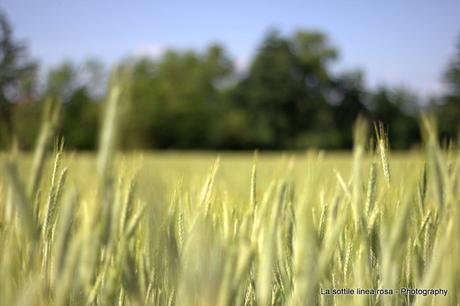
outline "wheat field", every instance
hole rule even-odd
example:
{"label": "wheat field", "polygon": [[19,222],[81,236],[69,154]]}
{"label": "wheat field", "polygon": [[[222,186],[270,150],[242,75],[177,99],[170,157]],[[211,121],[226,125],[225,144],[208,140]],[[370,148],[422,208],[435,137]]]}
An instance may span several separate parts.
{"label": "wheat field", "polygon": [[[108,97],[98,153],[92,154],[68,152],[54,133],[58,108],[51,101],[34,153],[6,152],[1,154],[0,197],[0,305],[347,305],[460,305],[460,213],[460,154],[454,144],[445,149],[438,145],[434,121],[428,118],[421,120],[425,146],[420,150],[402,153],[390,152],[384,127],[378,125],[374,131],[362,119],[356,122],[353,152],[333,153],[312,150],[292,153],[258,153],[176,152],[164,153],[140,152],[124,153],[117,151],[117,121],[123,96],[120,85],[114,84]],[[419,289],[407,295],[402,288]]]}

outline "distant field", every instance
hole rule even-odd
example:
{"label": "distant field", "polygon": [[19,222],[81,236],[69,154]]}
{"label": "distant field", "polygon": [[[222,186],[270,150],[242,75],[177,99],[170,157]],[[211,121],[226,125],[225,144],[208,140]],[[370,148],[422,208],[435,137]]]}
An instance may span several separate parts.
{"label": "distant field", "polygon": [[[249,199],[251,171],[254,160],[254,152],[229,152],[207,151],[198,152],[188,151],[157,152],[151,151],[133,153],[119,154],[117,158],[117,166],[132,175],[136,172],[142,191],[142,196],[146,198],[169,196],[179,181],[185,187],[192,190],[204,184],[207,176],[216,159],[221,159],[215,183],[220,192],[227,192],[229,197],[243,203]],[[301,186],[307,177],[308,165],[315,164],[315,169],[319,169],[323,175],[317,177],[322,183],[337,184],[336,180],[330,180],[336,176],[334,169],[345,177],[349,176],[353,163],[352,152],[332,152],[312,150],[303,152],[257,152],[258,191],[262,192],[271,181],[284,177],[288,178],[296,185]],[[64,162],[69,169],[69,184],[73,184],[76,188],[84,190],[94,188],[97,178],[95,174],[97,154],[72,152],[64,154]],[[404,180],[412,174],[419,174],[423,165],[424,152],[417,151],[413,152],[399,152],[391,155],[391,167],[405,175],[395,175],[395,180]],[[21,174],[26,179],[32,160],[32,154],[23,154],[21,158]],[[51,157],[48,162],[47,172],[51,172],[53,161]],[[363,162],[368,166],[373,158],[368,156]],[[4,152],[0,159],[4,159],[6,155]],[[323,185],[325,189],[329,189],[329,185]]]}

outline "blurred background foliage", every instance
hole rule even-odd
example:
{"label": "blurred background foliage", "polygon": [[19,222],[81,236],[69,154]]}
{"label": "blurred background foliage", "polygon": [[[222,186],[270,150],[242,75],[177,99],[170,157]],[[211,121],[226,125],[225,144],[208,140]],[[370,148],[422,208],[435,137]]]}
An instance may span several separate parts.
{"label": "blurred background foliage", "polygon": [[[372,121],[381,121],[389,127],[389,135],[393,149],[406,149],[417,145],[420,140],[418,120],[420,111],[433,112],[438,118],[441,137],[445,139],[457,136],[460,119],[460,40],[457,55],[446,68],[444,78],[449,87],[445,96],[431,97],[429,104],[422,104],[415,94],[403,88],[382,87],[374,90],[365,87],[363,71],[335,71],[333,66],[339,55],[339,50],[329,42],[326,34],[315,31],[298,31],[287,36],[271,29],[262,40],[247,70],[237,70],[235,62],[220,44],[211,44],[204,50],[168,50],[159,57],[133,57],[124,59],[119,65],[129,66],[132,72],[131,101],[124,106],[122,149],[298,149],[310,147],[333,149],[349,149],[352,145],[352,126],[357,116],[361,115]],[[59,97],[63,103],[59,134],[65,138],[67,149],[92,150],[96,148],[98,127],[110,68],[97,59],[89,59],[81,63],[67,61],[50,69],[45,75],[40,75],[38,62],[28,58],[26,46],[16,39],[5,14],[0,14],[0,147],[4,149],[14,144],[26,151],[34,146],[45,98],[49,96]]]}

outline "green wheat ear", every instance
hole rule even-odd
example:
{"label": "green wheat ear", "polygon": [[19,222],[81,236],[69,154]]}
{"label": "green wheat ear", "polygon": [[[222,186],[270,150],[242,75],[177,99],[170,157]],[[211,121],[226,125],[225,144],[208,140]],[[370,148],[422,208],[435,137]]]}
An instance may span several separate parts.
{"label": "green wheat ear", "polygon": [[51,230],[54,226],[56,207],[64,185],[67,173],[67,167],[61,170],[60,167],[63,151],[63,147],[61,146],[56,154],[55,159],[51,180],[50,189],[45,212],[45,218],[43,224],[42,231],[42,235],[44,240],[49,240],[51,237]]}
{"label": "green wheat ear", "polygon": [[352,188],[352,201],[351,205],[353,210],[353,215],[355,222],[355,226],[358,227],[362,217],[362,212],[364,208],[362,204],[361,198],[362,188],[362,180],[363,164],[366,142],[367,144],[367,123],[364,118],[358,117],[355,124],[354,129],[354,140],[352,177],[353,175]]}
{"label": "green wheat ear", "polygon": [[381,163],[384,176],[387,187],[390,187],[391,180],[391,176],[389,162],[389,145],[388,134],[382,122],[378,122],[378,123],[374,125],[378,144],[379,152],[381,159]]}
{"label": "green wheat ear", "polygon": [[35,148],[32,169],[30,176],[27,192],[28,198],[33,198],[38,188],[41,179],[46,157],[46,154],[51,141],[55,135],[60,116],[60,113],[62,102],[58,99],[52,97],[48,97],[45,102],[45,107],[43,115],[41,128]]}
{"label": "green wheat ear", "polygon": [[368,181],[366,198],[365,211],[368,216],[372,211],[374,207],[376,194],[377,182],[376,164],[375,160],[373,160],[370,167],[369,172],[369,177]]}
{"label": "green wheat ear", "polygon": [[203,187],[200,198],[200,206],[205,207],[205,215],[208,215],[211,207],[211,194],[214,184],[216,174],[220,164],[220,157],[217,157],[208,176],[207,180],[204,186]]}
{"label": "green wheat ear", "polygon": [[436,201],[441,215],[445,206],[445,200],[446,186],[447,174],[446,165],[443,156],[442,157],[438,143],[438,135],[436,127],[435,119],[425,114],[422,118],[422,133],[426,146],[428,159],[432,180],[431,180],[433,188],[435,192]]}

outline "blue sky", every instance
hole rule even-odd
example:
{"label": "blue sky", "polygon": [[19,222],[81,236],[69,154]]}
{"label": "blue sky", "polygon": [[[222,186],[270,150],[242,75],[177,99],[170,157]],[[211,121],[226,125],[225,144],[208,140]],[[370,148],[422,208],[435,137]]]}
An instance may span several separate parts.
{"label": "blue sky", "polygon": [[109,64],[127,55],[143,53],[158,54],[167,47],[203,49],[211,42],[221,42],[241,67],[245,67],[265,34],[271,28],[277,28],[285,34],[299,28],[321,30],[328,34],[330,41],[340,50],[340,57],[334,69],[338,71],[353,69],[364,70],[367,84],[373,87],[383,84],[393,86],[402,85],[414,90],[416,94],[423,96],[442,92],[442,72],[455,52],[456,41],[460,36],[460,0],[383,0],[289,1],[157,1],[137,0],[131,1],[102,0],[0,0],[0,8],[6,12],[14,26],[16,37],[24,39],[28,43],[31,55],[40,60],[45,68],[67,59],[78,61],[92,56],[101,58]]}

